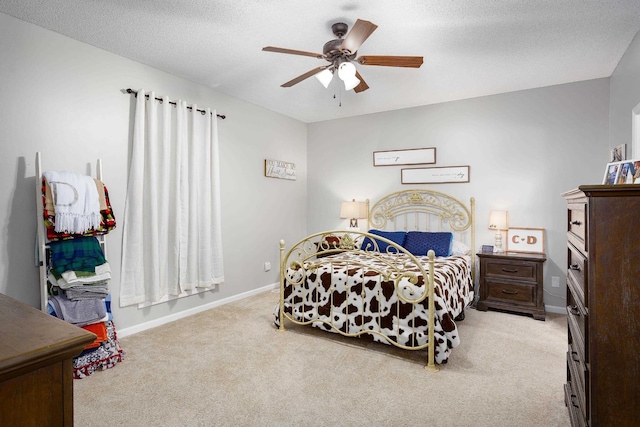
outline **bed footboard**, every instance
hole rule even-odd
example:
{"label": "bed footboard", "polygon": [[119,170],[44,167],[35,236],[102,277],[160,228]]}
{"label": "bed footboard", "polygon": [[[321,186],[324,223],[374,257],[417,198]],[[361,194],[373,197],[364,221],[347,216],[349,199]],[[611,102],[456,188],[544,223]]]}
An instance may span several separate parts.
{"label": "bed footboard", "polygon": [[[430,249],[426,265],[401,246],[388,239],[365,232],[346,230],[333,230],[310,235],[301,240],[287,251],[284,241],[280,240],[280,299],[276,318],[279,332],[285,330],[285,320],[301,325],[313,325],[345,336],[356,337],[367,334],[380,341],[408,350],[428,350],[427,370],[437,373],[439,369],[435,362],[435,302],[434,275],[435,253]],[[424,331],[425,323],[428,330]]]}

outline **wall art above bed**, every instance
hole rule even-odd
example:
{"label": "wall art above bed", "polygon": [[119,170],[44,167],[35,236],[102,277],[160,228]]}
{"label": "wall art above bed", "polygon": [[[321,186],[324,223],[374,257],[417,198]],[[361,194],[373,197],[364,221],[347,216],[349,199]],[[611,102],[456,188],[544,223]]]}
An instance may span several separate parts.
{"label": "wall art above bed", "polygon": [[373,152],[373,165],[376,166],[411,165],[424,164],[436,164],[436,147],[429,147],[431,148],[408,149],[398,150],[376,151]]}
{"label": "wall art above bed", "polygon": [[470,182],[470,166],[451,166],[447,167],[437,167],[421,168],[401,169],[401,184],[425,184],[448,183],[466,183]]}

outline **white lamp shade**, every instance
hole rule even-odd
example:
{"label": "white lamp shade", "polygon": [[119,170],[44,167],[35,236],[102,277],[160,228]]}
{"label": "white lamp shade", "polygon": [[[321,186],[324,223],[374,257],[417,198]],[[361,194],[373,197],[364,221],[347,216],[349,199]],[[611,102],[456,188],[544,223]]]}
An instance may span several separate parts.
{"label": "white lamp shade", "polygon": [[489,218],[489,229],[494,230],[508,230],[508,211],[491,211]]}
{"label": "white lamp shade", "polygon": [[328,86],[331,82],[333,78],[333,71],[329,69],[324,69],[324,70],[316,74],[315,75],[315,76],[325,88],[328,88]]}
{"label": "white lamp shade", "polygon": [[349,202],[342,202],[340,214],[340,218],[358,219],[362,219],[367,218],[367,212],[366,203],[362,202],[357,202],[354,200]]}

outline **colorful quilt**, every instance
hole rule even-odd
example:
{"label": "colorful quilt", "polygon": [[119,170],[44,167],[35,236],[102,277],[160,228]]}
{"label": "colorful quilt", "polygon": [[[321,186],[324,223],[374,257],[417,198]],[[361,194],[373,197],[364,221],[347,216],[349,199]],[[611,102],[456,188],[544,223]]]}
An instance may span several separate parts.
{"label": "colorful quilt", "polygon": [[59,233],[55,231],[55,213],[48,209],[52,205],[47,203],[47,187],[46,180],[42,177],[42,192],[43,214],[47,238],[50,241],[55,241],[71,239],[84,236],[94,236],[106,234],[116,227],[116,222],[110,202],[107,187],[103,185],[104,189],[105,202],[106,206],[100,211],[101,217],[100,227],[90,230],[83,234],[77,234]]}
{"label": "colorful quilt", "polygon": [[95,348],[86,350],[73,359],[74,375],[75,380],[87,377],[97,371],[111,368],[124,359],[124,353],[118,341],[114,325],[112,321],[107,321],[105,324],[107,332],[107,340],[101,342],[99,346]]}

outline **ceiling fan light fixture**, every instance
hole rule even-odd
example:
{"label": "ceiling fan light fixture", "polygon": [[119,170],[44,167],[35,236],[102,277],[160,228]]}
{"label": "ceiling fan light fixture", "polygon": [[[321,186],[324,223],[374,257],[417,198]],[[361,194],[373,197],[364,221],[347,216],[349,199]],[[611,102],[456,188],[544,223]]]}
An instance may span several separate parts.
{"label": "ceiling fan light fixture", "polygon": [[356,76],[356,68],[354,64],[350,62],[346,61],[339,64],[338,73],[339,78],[343,81],[345,86],[345,90],[351,90],[360,84],[360,80]]}
{"label": "ceiling fan light fixture", "polygon": [[345,81],[351,77],[355,77],[356,72],[356,68],[354,64],[350,62],[346,61],[341,63],[340,64],[338,68],[338,74],[339,78]]}
{"label": "ceiling fan light fixture", "polygon": [[353,89],[360,84],[360,79],[354,76],[352,76],[345,79],[343,79],[345,87],[345,90],[351,90]]}
{"label": "ceiling fan light fixture", "polygon": [[324,87],[324,88],[328,88],[328,87],[331,82],[333,78],[333,70],[329,69],[324,69],[324,70],[316,74],[315,75],[315,76],[318,80]]}

